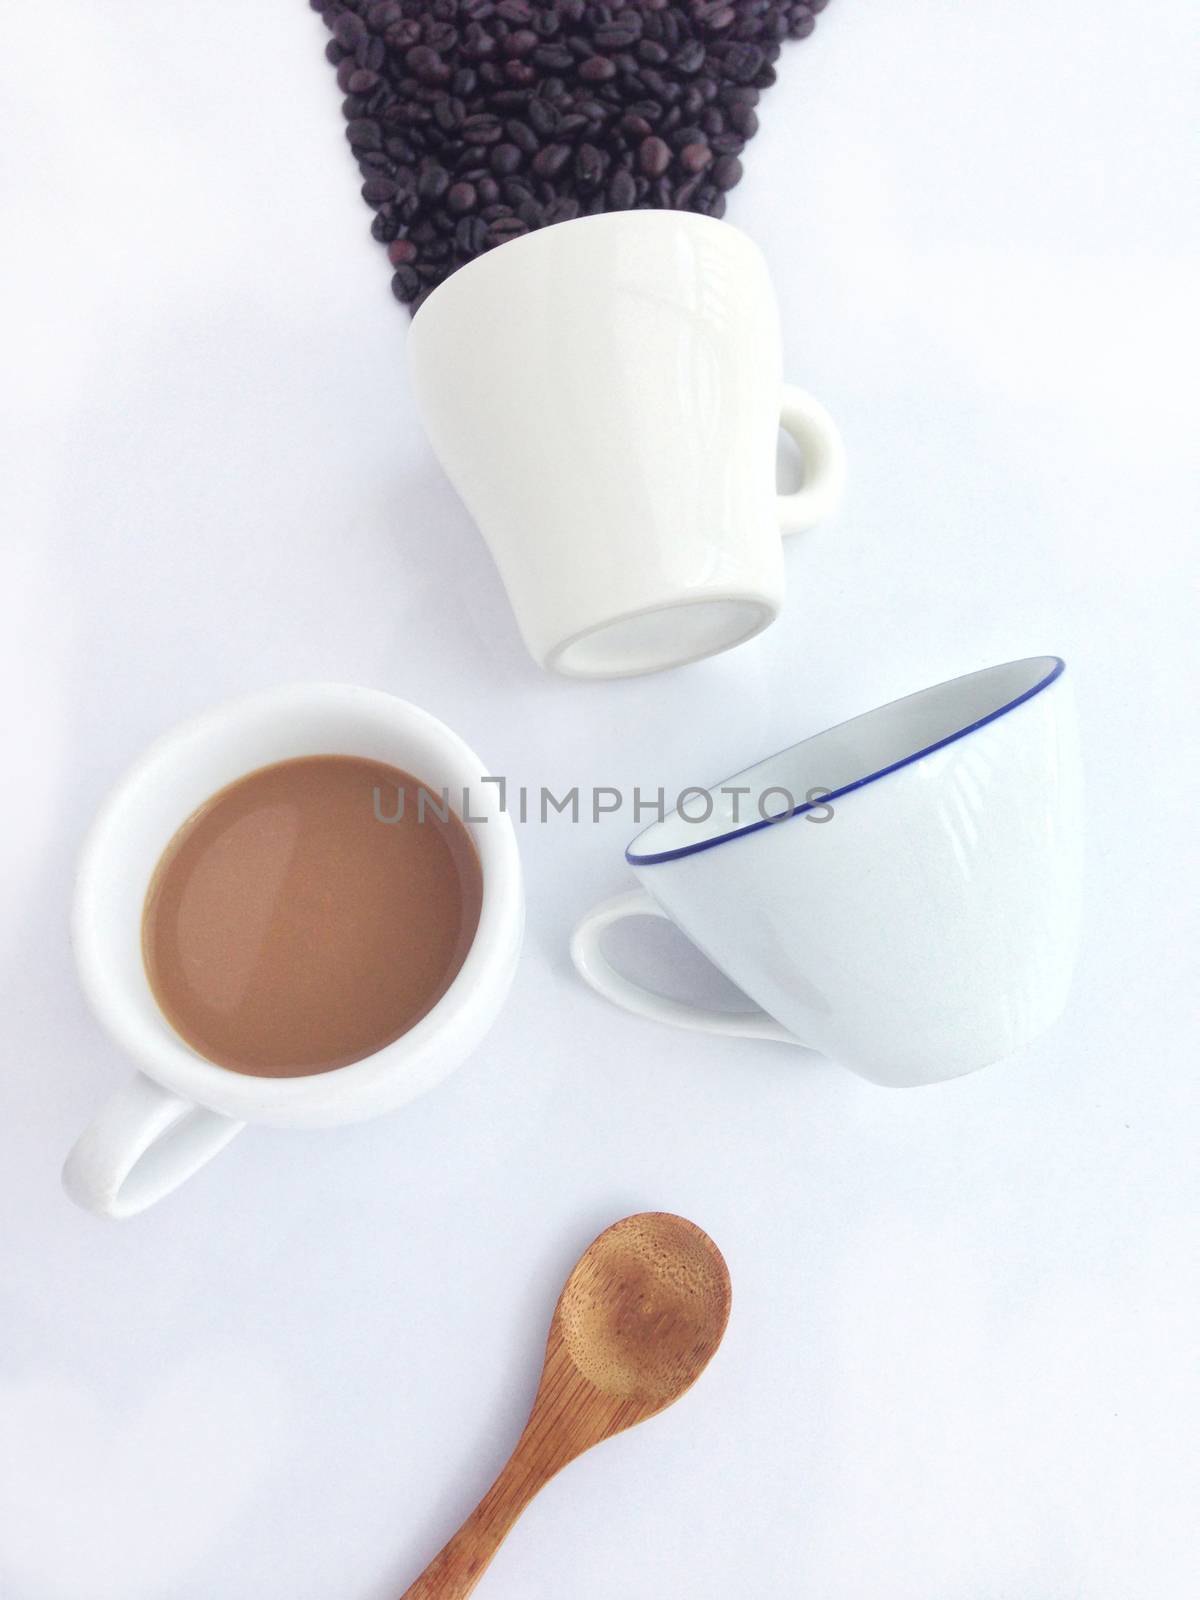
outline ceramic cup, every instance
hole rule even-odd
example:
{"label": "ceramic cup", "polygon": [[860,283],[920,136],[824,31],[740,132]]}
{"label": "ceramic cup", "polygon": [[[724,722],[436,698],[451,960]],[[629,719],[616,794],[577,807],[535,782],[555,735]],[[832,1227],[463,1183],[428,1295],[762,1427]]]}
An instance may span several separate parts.
{"label": "ceramic cup", "polygon": [[[715,219],[673,211],[630,211],[584,218],[535,231],[467,264],[438,287],[414,317],[408,342],[412,385],[433,449],[477,522],[497,563],[526,644],[541,666],[574,677],[605,678],[650,672],[699,659],[748,640],[776,619],[785,598],[781,531],[801,531],[829,514],[840,496],[845,467],[838,433],[825,411],[806,394],[783,383],[778,312],[764,257],[746,235]],[[776,443],[781,427],[797,441],[805,463],[805,483],[795,494],[776,494]]]}
{"label": "ceramic cup", "polygon": [[[63,1181],[72,1198],[91,1211],[120,1218],[146,1209],[190,1177],[249,1122],[311,1129],[361,1120],[392,1110],[436,1084],[472,1052],[501,1008],[515,969],[524,925],[521,874],[513,826],[495,799],[496,785],[479,782],[486,769],[458,737],[429,714],[386,693],[340,684],[301,684],[262,692],[210,711],[163,736],[147,751],[108,798],[87,836],[78,870],[71,931],[81,984],[98,1020],[136,1065],[134,1074],[80,1137],[66,1162]],[[452,800],[470,786],[470,830],[483,868],[483,899],[476,937],[463,965],[444,996],[413,1028],[379,1052],[337,1070],[296,1078],[263,1078],[226,1070],[199,1055],[172,1030],[156,1004],[141,959],[141,923],[147,887],[161,854],[181,824],[211,795],[238,778],[267,764],[313,754],[346,754],[384,761],[419,776],[436,794],[445,788]]]}
{"label": "ceramic cup", "polygon": [[[1073,713],[1062,661],[1041,656],[979,671],[893,702],[796,745],[737,775],[639,834],[625,854],[643,888],[600,905],[581,921],[571,947],[578,971],[599,993],[632,1012],[692,1029],[808,1045],[880,1085],[919,1085],[965,1074],[1022,1048],[1052,1024],[1065,1004],[1075,952],[1080,899],[1080,786]],[[636,914],[670,919],[762,1009],[752,1015],[707,1011],[653,993],[612,968],[600,945],[605,927]]]}

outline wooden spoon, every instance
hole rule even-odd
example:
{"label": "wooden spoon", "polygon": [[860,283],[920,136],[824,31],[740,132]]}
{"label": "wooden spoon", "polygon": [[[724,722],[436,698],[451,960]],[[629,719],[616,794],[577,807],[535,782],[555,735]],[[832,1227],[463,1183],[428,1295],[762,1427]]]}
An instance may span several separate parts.
{"label": "wooden spoon", "polygon": [[551,1321],[543,1370],[532,1412],[513,1454],[475,1510],[401,1600],[460,1600],[472,1593],[505,1536],[529,1501],[561,1468],[590,1447],[665,1409],[691,1386],[712,1358],[724,1334],[731,1302],[729,1271],[717,1247],[696,1225],[670,1213],[644,1213],[613,1224],[588,1247],[567,1280]]}

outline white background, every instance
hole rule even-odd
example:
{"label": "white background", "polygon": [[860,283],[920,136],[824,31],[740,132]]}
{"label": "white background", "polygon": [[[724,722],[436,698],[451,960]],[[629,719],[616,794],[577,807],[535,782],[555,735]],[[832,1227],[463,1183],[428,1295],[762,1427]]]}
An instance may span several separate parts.
{"label": "white background", "polygon": [[[1190,608],[1194,367],[1187,3],[835,0],[810,43],[788,48],[728,214],[765,248],[783,304],[788,368],[838,415],[852,456],[852,488],[837,523],[788,545],[788,611],[767,636],[724,658],[655,679],[585,686],[541,676],[523,654],[493,567],[419,432],[405,379],[405,330],[346,148],[321,24],[302,2],[31,6],[1,6],[6,241],[2,656],[5,690],[0,1139],[0,1595],[11,1600],[394,1600],[466,1513],[505,1457],[533,1396],[547,1320],[566,1270],[602,1225],[637,1208],[676,1209],[703,1224],[728,1256],[736,1299],[725,1347],[684,1403],[573,1465],[532,1506],[479,1590],[491,1600],[813,1595],[825,1600],[1184,1600],[1195,1593],[1197,1037],[1187,1018],[1198,772],[1187,752],[1198,667]],[[391,1119],[332,1133],[249,1131],[179,1195],[139,1221],[107,1225],[71,1208],[57,1185],[67,1145],[127,1070],[76,992],[66,934],[73,855],[96,803],[144,744],[182,716],[250,688],[298,678],[344,678],[396,691],[440,715],[515,783],[705,783],[854,712],[968,669],[1043,650],[1066,656],[1080,701],[1090,789],[1088,906],[1078,986],[1066,1022],[1018,1060],[938,1089],[891,1093],[787,1048],[680,1035],[605,1008],[569,970],[567,932],[589,903],[624,886],[629,818],[521,829],[529,904],[528,946],[510,1002],[484,1049],[442,1088]],[[645,933],[646,960],[689,994],[714,989],[700,965]]]}

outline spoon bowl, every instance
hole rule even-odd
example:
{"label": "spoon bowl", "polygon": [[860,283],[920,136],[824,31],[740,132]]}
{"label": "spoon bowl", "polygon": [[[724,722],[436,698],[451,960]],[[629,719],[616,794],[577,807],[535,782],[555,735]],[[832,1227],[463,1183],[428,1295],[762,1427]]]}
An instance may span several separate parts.
{"label": "spoon bowl", "polygon": [[730,1280],[725,1263],[712,1241],[693,1224],[667,1213],[648,1213],[624,1219],[601,1234],[570,1273],[554,1316],[566,1353],[581,1377],[607,1398],[638,1404],[641,1419],[672,1403],[695,1381],[721,1342],[730,1309]]}

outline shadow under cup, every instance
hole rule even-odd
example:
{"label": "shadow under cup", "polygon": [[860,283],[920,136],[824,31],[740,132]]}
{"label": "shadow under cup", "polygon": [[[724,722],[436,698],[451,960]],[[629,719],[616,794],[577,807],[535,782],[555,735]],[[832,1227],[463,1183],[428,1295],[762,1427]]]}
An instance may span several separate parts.
{"label": "shadow under cup", "polygon": [[[1065,1005],[1077,943],[1081,865],[1081,796],[1073,707],[1061,660],[1039,656],[976,672],[876,709],[781,752],[708,790],[710,808],[694,802],[639,833],[625,854],[644,890],[597,909],[579,927],[573,948],[577,967],[591,985],[626,1008],[689,1028],[804,1043],[883,1085],[917,1085],[962,1075],[1021,1048],[1051,1025]],[[707,1012],[653,994],[611,968],[597,942],[604,925],[633,914],[665,914],[763,1010],[753,1015]]]}

